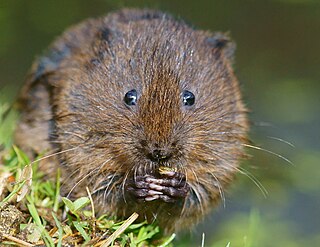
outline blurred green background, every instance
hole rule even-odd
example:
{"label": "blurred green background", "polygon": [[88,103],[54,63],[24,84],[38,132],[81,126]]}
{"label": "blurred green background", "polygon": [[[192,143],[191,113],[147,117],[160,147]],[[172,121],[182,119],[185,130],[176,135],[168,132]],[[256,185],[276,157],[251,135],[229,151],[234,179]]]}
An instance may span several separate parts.
{"label": "blurred green background", "polygon": [[[0,102],[13,100],[23,82],[26,73],[36,55],[41,54],[51,41],[67,27],[87,17],[98,16],[122,7],[151,7],[167,11],[186,20],[197,28],[217,31],[230,32],[237,45],[235,69],[242,86],[245,100],[249,109],[252,126],[251,135],[254,145],[270,151],[248,150],[252,158],[243,164],[243,168],[256,178],[251,179],[241,174],[228,192],[225,208],[222,204],[205,222],[200,224],[191,234],[180,234],[174,246],[201,246],[202,233],[205,233],[205,246],[226,246],[230,242],[230,247],[255,246],[279,246],[283,247],[308,246],[320,246],[320,91],[320,0],[275,0],[271,1],[237,0],[185,0],[131,1],[91,0],[38,1],[0,0]],[[268,193],[265,197],[256,184],[255,179],[261,183]],[[293,165],[284,160],[291,160]]]}

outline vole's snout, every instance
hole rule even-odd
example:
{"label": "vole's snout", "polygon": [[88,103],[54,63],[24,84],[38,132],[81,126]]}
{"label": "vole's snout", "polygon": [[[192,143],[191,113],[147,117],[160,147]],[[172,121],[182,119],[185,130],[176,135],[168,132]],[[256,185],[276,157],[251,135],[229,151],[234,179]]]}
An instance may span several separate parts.
{"label": "vole's snout", "polygon": [[151,161],[156,162],[163,162],[169,160],[172,155],[168,150],[156,148],[157,149],[153,149],[148,153],[148,157]]}

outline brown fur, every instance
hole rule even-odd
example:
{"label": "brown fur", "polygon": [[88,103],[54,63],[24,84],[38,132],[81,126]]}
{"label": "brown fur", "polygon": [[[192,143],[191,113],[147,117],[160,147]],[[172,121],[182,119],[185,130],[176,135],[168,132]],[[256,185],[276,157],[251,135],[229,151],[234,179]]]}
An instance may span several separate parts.
{"label": "brown fur", "polygon": [[[225,186],[231,182],[243,155],[243,144],[246,140],[247,126],[246,111],[242,103],[239,86],[231,68],[233,45],[225,35],[195,30],[163,13],[147,10],[122,10],[97,19],[91,19],[69,29],[53,43],[46,55],[39,58],[33,66],[21,95],[20,102],[22,115],[16,134],[16,142],[25,150],[34,154],[46,151],[56,152],[63,151],[52,160],[44,163],[42,169],[50,173],[60,166],[63,176],[65,193],[70,192],[73,196],[83,194],[87,185],[91,190],[99,212],[107,212],[125,218],[135,211],[143,218],[151,221],[156,219],[165,230],[171,231],[192,226],[204,217],[220,201]],[[168,203],[157,200],[142,203],[126,198],[126,184],[128,179],[138,174],[151,174],[157,169],[158,164],[149,160],[147,154],[157,146],[172,154],[167,165],[185,175],[190,190],[185,198],[178,203]],[[123,101],[125,93],[133,89],[137,90],[139,98],[137,106],[129,107]],[[185,108],[182,103],[182,90],[189,90],[195,94],[195,105]]]}

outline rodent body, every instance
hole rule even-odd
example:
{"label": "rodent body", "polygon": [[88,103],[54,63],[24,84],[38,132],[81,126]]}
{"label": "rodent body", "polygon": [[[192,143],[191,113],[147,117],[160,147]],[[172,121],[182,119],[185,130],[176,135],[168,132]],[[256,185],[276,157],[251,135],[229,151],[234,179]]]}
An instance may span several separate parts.
{"label": "rodent body", "polygon": [[243,144],[246,140],[247,128],[246,110],[242,102],[238,83],[231,68],[233,45],[225,35],[196,30],[164,13],[148,10],[122,10],[97,19],[90,19],[68,30],[54,42],[46,54],[38,59],[33,66],[20,98],[22,116],[15,134],[16,143],[25,150],[35,154],[49,151],[59,153],[43,165],[42,169],[51,174],[58,166],[62,170],[64,191],[73,195],[84,195],[85,187],[89,187],[99,213],[106,212],[125,218],[135,211],[144,219],[158,221],[161,227],[168,232],[190,227],[203,218],[220,201],[225,186],[231,182],[243,155]]}

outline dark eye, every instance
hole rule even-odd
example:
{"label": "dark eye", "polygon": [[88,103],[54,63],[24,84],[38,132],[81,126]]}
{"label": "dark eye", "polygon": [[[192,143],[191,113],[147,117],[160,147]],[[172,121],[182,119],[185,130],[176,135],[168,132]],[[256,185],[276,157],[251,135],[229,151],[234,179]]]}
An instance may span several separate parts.
{"label": "dark eye", "polygon": [[129,91],[125,94],[124,99],[125,103],[130,106],[135,105],[136,105],[137,101],[137,91],[134,89]]}
{"label": "dark eye", "polygon": [[183,104],[186,106],[191,106],[193,105],[195,101],[195,97],[193,93],[189,91],[185,90],[183,93]]}

